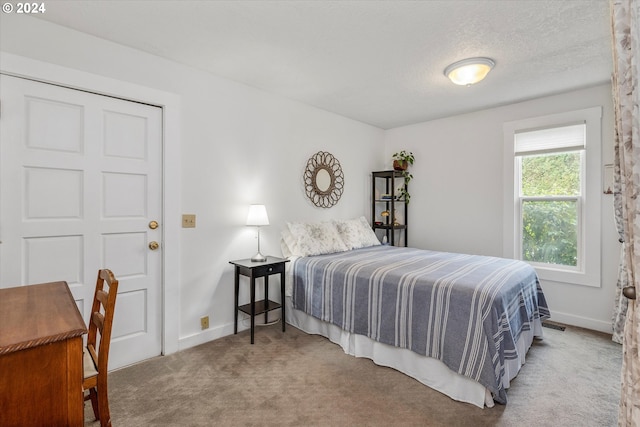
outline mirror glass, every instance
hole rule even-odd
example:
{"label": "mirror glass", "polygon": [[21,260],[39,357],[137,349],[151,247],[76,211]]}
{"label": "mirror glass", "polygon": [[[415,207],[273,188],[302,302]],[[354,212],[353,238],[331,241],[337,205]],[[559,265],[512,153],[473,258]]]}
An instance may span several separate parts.
{"label": "mirror glass", "polygon": [[318,168],[316,172],[315,181],[316,186],[319,191],[326,193],[330,189],[331,183],[331,178],[329,172],[324,168]]}

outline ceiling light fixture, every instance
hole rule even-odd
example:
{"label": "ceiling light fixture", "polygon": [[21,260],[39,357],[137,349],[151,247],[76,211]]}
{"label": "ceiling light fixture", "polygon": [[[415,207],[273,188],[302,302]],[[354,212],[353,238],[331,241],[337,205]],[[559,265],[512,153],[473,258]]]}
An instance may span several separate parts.
{"label": "ceiling light fixture", "polygon": [[476,58],[469,58],[454,63],[446,67],[443,74],[448,77],[454,84],[468,86],[476,83],[484,79],[491,69],[495,66],[495,62],[491,58],[478,57]]}

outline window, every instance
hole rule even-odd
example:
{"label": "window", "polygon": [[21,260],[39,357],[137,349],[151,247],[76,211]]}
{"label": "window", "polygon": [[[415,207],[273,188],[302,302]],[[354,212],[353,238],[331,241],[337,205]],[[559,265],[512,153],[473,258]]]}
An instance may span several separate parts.
{"label": "window", "polygon": [[505,148],[505,256],[521,259],[532,264],[542,279],[561,282],[600,286],[600,148],[601,144],[600,125],[601,110],[600,107],[573,112],[508,123],[504,126]]}
{"label": "window", "polygon": [[585,125],[580,124],[533,131],[516,132],[515,137],[515,158],[519,187],[518,219],[520,223],[520,259],[534,263],[540,263],[577,269],[583,257],[580,250],[582,241],[581,212],[584,155]]}

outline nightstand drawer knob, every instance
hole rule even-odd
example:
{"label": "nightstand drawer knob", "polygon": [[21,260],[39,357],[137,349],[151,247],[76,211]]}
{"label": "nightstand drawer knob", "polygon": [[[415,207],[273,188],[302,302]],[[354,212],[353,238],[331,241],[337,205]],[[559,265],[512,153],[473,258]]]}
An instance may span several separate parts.
{"label": "nightstand drawer knob", "polygon": [[269,267],[268,270],[269,272],[273,271],[273,267]]}

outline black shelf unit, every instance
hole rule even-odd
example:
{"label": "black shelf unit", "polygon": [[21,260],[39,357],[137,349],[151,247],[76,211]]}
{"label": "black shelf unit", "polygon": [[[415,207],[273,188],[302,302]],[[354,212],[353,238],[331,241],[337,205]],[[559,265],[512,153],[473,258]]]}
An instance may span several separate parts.
{"label": "black shelf unit", "polygon": [[[386,171],[376,171],[372,172],[372,191],[371,222],[373,230],[382,230],[387,239],[388,243],[395,246],[400,246],[401,240],[405,248],[408,244],[408,212],[406,200],[400,198],[396,193],[396,188],[399,186],[397,179],[407,192],[408,187],[404,180],[403,172],[395,170],[388,170]],[[382,217],[382,224],[375,224],[381,220],[376,218],[377,214],[386,211],[389,215]],[[403,224],[398,223],[397,216],[404,216]],[[404,239],[400,239],[400,232],[402,232]],[[385,197],[383,198],[381,193],[383,190]],[[397,209],[401,209],[400,214]],[[381,196],[376,197],[377,193]]]}

